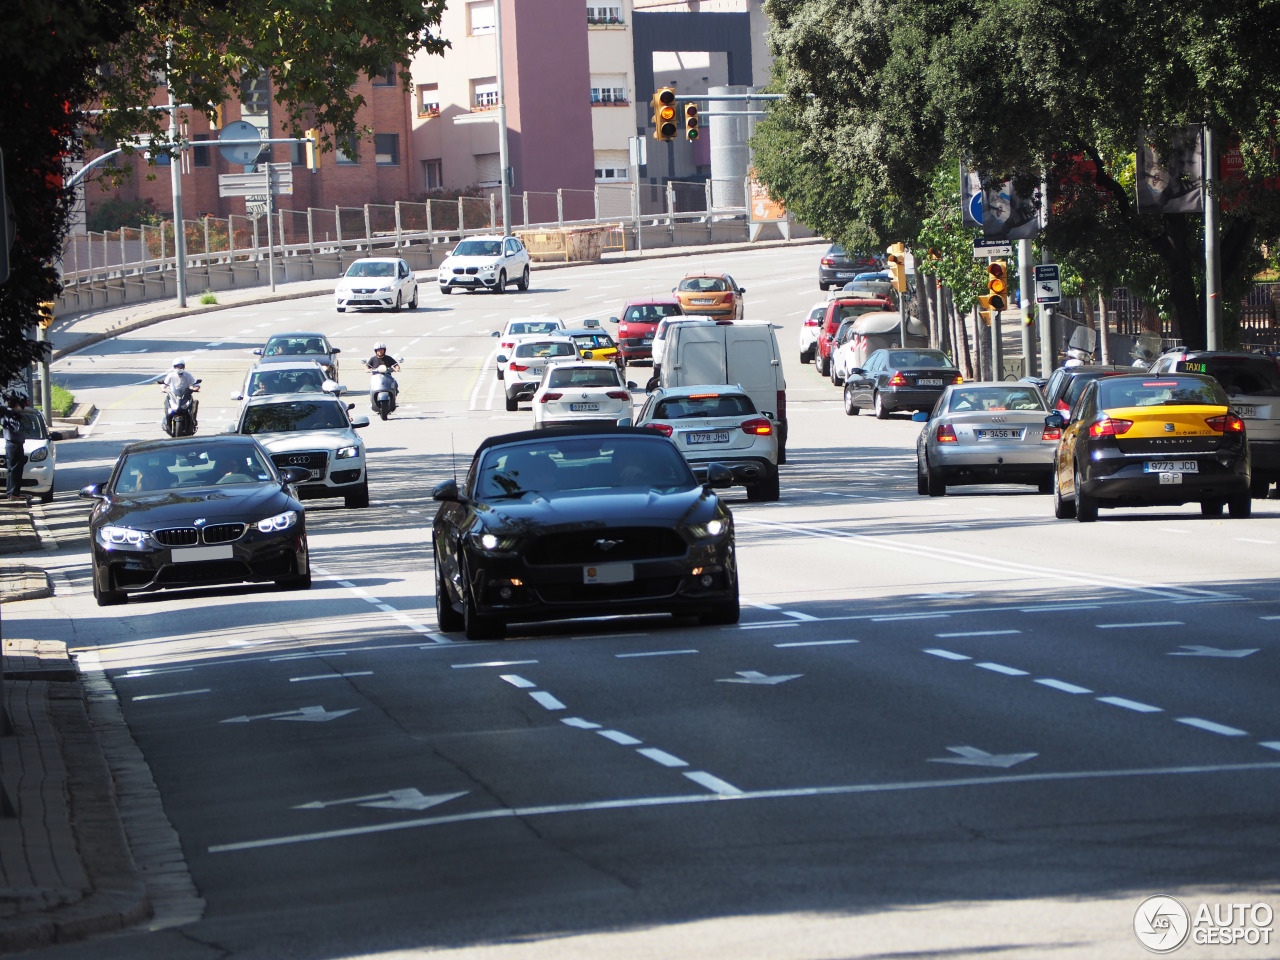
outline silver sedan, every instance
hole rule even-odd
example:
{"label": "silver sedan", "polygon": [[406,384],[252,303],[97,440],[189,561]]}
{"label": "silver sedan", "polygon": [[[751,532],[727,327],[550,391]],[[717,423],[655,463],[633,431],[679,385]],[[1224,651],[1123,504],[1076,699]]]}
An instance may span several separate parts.
{"label": "silver sedan", "polygon": [[943,497],[948,485],[1003,483],[1036,485],[1042,494],[1052,490],[1052,466],[1060,431],[1045,428],[1048,411],[1038,390],[1033,385],[1017,383],[965,383],[947,386],[929,416],[917,442],[918,494]]}

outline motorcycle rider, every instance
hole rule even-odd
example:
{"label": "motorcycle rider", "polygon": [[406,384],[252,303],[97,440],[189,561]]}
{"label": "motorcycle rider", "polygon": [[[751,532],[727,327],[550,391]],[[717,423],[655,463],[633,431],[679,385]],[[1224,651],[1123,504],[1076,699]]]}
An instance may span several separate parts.
{"label": "motorcycle rider", "polygon": [[[378,372],[380,367],[386,367],[388,375],[401,369],[399,363],[391,356],[387,354],[387,345],[380,341],[374,344],[374,353],[365,364],[366,368],[372,373]],[[376,394],[379,391],[371,386],[370,393],[370,403],[373,410],[377,410]],[[392,403],[393,409],[396,404],[396,398],[398,394],[398,382],[392,377],[393,398]]]}
{"label": "motorcycle rider", "polygon": [[[172,370],[159,382],[163,390],[167,393],[171,392],[176,395],[186,389],[193,393],[201,390],[196,378],[185,370],[185,360],[179,357],[173,361]],[[191,400],[191,425],[193,433],[198,425],[198,402],[193,396]]]}

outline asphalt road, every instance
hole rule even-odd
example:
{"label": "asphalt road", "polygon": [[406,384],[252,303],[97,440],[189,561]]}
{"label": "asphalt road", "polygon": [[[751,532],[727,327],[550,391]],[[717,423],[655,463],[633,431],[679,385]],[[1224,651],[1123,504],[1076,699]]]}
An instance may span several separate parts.
{"label": "asphalt road", "polygon": [[[1276,712],[1280,501],[1257,501],[1251,520],[1202,519],[1197,508],[1104,512],[1096,525],[1053,520],[1050,498],[1029,488],[972,487],[935,500],[915,493],[915,422],[844,416],[837,390],[797,360],[798,324],[816,299],[816,246],[536,273],[529,294],[439,296],[428,284],[418,312],[337,315],[326,297],[163,322],[61,360],[54,372],[102,412],[85,439],[59,445],[59,491],[105,478],[123,442],[159,436],[160,389],[149,382],[179,354],[203,381],[201,432],[229,424],[251,349],[272,332],[323,330],[341,347],[342,378],[358,402],[365,394],[361,362],[378,338],[405,359],[399,413],[366,429],[373,504],[365,511],[312,500],[307,521],[317,582],[306,595],[256,587],[159,594],[101,611],[90,595],[82,501],[61,494],[46,516],[67,544],[50,558],[63,586],[55,599],[25,604],[110,682],[203,902],[201,919],[175,926],[182,911],[160,911],[158,929],[43,950],[55,958],[392,958],[451,948],[464,957],[1106,957],[1147,956],[1132,932],[1136,908],[1151,894],[1175,894],[1188,903],[1280,902],[1280,712]],[[436,631],[429,533],[432,485],[464,469],[481,438],[530,425],[528,408],[507,414],[493,370],[493,332],[510,316],[610,317],[626,297],[667,291],[686,269],[727,269],[746,287],[747,318],[780,322],[791,434],[779,503],[750,504],[733,490],[745,612],[738,627],[706,628],[664,616],[517,627],[503,643],[474,643]],[[1177,956],[1276,956],[1277,947],[1187,945]]]}

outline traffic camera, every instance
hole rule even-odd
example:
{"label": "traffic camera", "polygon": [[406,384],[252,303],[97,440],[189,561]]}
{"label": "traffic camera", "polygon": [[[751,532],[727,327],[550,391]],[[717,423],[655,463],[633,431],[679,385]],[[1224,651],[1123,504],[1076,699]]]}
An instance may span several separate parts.
{"label": "traffic camera", "polygon": [[686,139],[691,142],[696,140],[700,137],[699,110],[696,104],[692,103],[687,103],[684,107],[684,122]]}
{"label": "traffic camera", "polygon": [[654,130],[654,138],[660,141],[669,142],[674,139],[677,131],[675,100],[675,92],[673,88],[663,87],[653,94],[652,99]]}
{"label": "traffic camera", "polygon": [[900,293],[906,293],[907,287],[905,264],[905,245],[901,242],[892,243],[886,250],[887,256],[887,267],[890,273],[892,286]]}

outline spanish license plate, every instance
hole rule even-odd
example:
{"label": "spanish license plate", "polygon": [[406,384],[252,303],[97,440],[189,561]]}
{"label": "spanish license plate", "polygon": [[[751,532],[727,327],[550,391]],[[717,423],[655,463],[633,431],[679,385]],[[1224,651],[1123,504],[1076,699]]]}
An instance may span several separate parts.
{"label": "spanish license plate", "polygon": [[233,558],[233,547],[229,544],[219,545],[175,548],[171,549],[171,559],[173,563],[200,562],[214,560],[229,559]]}
{"label": "spanish license plate", "polygon": [[703,305],[709,305],[715,303],[715,299],[693,299],[690,301],[692,304]]}
{"label": "spanish license plate", "polygon": [[1023,431],[1019,429],[978,429],[976,433],[978,440],[1018,440],[1022,438]]}
{"label": "spanish license plate", "polygon": [[322,471],[318,469],[309,469],[309,480],[322,480]]}
{"label": "spanish license plate", "polygon": [[943,386],[944,384],[943,379],[931,378],[921,378],[917,380],[917,384],[921,386]]}
{"label": "spanish license plate", "polygon": [[836,272],[835,276],[840,279],[850,279],[856,275],[852,272]]}
{"label": "spanish license plate", "polygon": [[599,403],[570,403],[570,410],[573,412],[597,412],[599,409]]}
{"label": "spanish license plate", "polygon": [[646,345],[651,345],[654,339],[653,335],[648,335],[643,338],[643,343]]}
{"label": "spanish license plate", "polygon": [[584,567],[584,584],[605,584],[629,582],[634,581],[634,566],[630,563],[613,563]]}
{"label": "spanish license plate", "polygon": [[1252,419],[1257,417],[1257,407],[1252,405],[1239,405],[1233,404],[1230,408],[1233,413],[1242,418],[1248,418]]}
{"label": "spanish license plate", "polygon": [[[1144,473],[1167,474],[1198,473],[1198,462],[1194,460],[1172,460],[1170,461],[1151,461],[1144,463]],[[1181,481],[1168,481],[1172,483]]]}
{"label": "spanish license plate", "polygon": [[716,432],[706,432],[690,433],[686,435],[686,441],[689,445],[729,443],[729,433],[726,431],[718,431]]}

